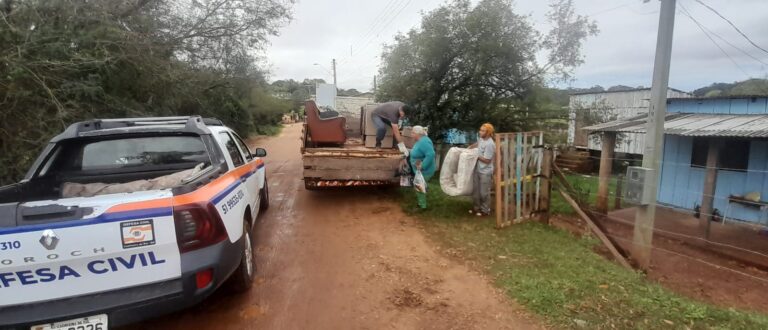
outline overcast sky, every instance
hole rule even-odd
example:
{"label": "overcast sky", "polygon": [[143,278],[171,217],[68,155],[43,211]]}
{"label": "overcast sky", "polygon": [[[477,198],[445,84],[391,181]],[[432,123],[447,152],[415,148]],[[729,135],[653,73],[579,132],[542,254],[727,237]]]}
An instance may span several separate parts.
{"label": "overcast sky", "polygon": [[[286,79],[323,78],[331,82],[331,59],[337,58],[338,88],[354,88],[363,91],[372,89],[373,76],[377,74],[383,43],[392,43],[397,32],[405,32],[419,25],[422,13],[440,6],[445,0],[297,0],[292,21],[282,29],[280,36],[273,38],[266,54],[271,80]],[[641,0],[574,0],[578,14],[587,15],[597,22],[600,31],[599,35],[589,38],[584,45],[585,63],[576,70],[575,80],[557,87],[589,87],[594,85],[611,86],[620,84],[631,86],[650,86],[651,80],[660,2],[655,0],[645,3]],[[768,54],[752,46],[726,22],[694,0],[678,0],[678,13],[676,19],[670,86],[688,91],[716,82],[732,82],[753,77],[768,78],[768,64]],[[768,0],[701,0],[720,12],[762,48],[768,49]],[[515,11],[520,14],[529,14],[536,28],[544,32],[550,28],[544,17],[548,8],[548,0],[517,0],[515,4]],[[681,13],[682,7],[686,8],[704,27],[715,34],[710,36],[721,46],[721,51],[691,19]]]}

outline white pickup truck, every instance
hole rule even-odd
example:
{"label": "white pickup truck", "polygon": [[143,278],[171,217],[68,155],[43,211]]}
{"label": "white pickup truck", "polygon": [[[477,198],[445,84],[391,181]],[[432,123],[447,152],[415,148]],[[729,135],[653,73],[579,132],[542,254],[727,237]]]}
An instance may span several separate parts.
{"label": "white pickup truck", "polygon": [[91,120],[74,124],[50,142],[21,182],[0,188],[0,328],[96,330],[129,323],[188,307],[201,301],[227,281],[237,291],[251,288],[255,270],[252,233],[255,219],[269,204],[263,148],[251,152],[239,136],[217,120],[194,117]]}

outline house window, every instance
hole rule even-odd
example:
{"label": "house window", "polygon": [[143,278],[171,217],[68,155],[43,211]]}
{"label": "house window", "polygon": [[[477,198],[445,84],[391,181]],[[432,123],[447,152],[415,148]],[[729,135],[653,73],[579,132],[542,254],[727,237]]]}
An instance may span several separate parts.
{"label": "house window", "polygon": [[[722,142],[721,148],[719,153],[718,168],[722,170],[741,171],[746,171],[748,168],[750,145],[750,140],[729,139]],[[693,142],[693,147],[691,159],[691,167],[706,167],[709,144],[710,139],[699,138],[695,138]]]}

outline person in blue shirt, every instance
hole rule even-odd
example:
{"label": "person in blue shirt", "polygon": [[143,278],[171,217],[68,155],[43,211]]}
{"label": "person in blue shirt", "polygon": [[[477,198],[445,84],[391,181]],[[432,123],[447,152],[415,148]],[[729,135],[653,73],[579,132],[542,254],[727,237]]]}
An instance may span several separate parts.
{"label": "person in blue shirt", "polygon": [[[435,152],[433,143],[427,135],[427,132],[425,128],[421,126],[414,126],[412,129],[412,138],[416,141],[413,148],[410,153],[410,162],[414,171],[420,171],[424,178],[427,182],[431,179],[435,172]],[[417,188],[417,200],[419,208],[423,209],[427,209],[427,200],[426,191],[419,191]]]}

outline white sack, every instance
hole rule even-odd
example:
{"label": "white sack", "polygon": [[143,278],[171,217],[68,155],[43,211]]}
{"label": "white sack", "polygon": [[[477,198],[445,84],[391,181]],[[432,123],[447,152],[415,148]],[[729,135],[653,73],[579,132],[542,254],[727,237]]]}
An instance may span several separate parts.
{"label": "white sack", "polygon": [[443,162],[440,174],[440,183],[442,191],[450,196],[467,196],[472,194],[473,188],[473,181],[472,183],[473,174],[478,157],[477,149],[469,149],[453,147],[448,152]]}

